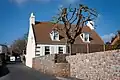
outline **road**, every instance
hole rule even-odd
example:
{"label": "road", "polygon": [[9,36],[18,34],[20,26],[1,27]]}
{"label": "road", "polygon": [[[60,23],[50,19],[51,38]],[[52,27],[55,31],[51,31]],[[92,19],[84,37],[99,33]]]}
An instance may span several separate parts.
{"label": "road", "polygon": [[8,64],[10,65],[6,65],[8,66],[1,69],[0,70],[0,80],[59,80],[54,77],[55,76],[50,76],[39,72],[35,70],[25,66],[22,64]]}
{"label": "road", "polygon": [[0,80],[84,80],[82,79],[78,79],[70,77],[65,78],[61,77],[56,77],[45,74],[30,68],[20,63],[16,63],[18,64],[10,64],[5,67],[0,67]]}

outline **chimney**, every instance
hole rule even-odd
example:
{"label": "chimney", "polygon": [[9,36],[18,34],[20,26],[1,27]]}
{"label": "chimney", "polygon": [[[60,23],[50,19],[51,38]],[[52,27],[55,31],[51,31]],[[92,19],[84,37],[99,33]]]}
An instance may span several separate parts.
{"label": "chimney", "polygon": [[92,21],[88,21],[87,26],[91,28],[90,29],[94,30],[94,22]]}
{"label": "chimney", "polygon": [[36,23],[35,22],[35,17],[33,13],[32,12],[29,20],[30,21],[30,25],[34,24],[33,25]]}

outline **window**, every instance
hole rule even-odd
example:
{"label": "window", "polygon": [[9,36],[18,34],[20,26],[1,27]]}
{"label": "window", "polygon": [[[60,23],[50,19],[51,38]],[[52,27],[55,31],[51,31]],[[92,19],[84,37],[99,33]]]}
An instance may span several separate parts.
{"label": "window", "polygon": [[35,56],[40,56],[40,47],[38,45],[36,48],[36,52]]}
{"label": "window", "polygon": [[53,39],[54,40],[58,40],[59,37],[58,32],[54,32]]}
{"label": "window", "polygon": [[40,47],[38,45],[36,48],[36,52],[40,52]]}
{"label": "window", "polygon": [[59,47],[58,49],[59,53],[63,53],[63,47]]}
{"label": "window", "polygon": [[86,42],[90,42],[90,38],[89,40],[90,37],[90,34],[88,33],[82,33],[80,36],[83,41]]}
{"label": "window", "polygon": [[85,33],[84,41],[89,42],[89,34],[87,33]]}
{"label": "window", "polygon": [[50,35],[52,40],[58,41],[59,39],[59,35],[58,31],[54,30],[50,33]]}
{"label": "window", "polygon": [[45,46],[45,55],[50,54],[50,47],[49,46]]}

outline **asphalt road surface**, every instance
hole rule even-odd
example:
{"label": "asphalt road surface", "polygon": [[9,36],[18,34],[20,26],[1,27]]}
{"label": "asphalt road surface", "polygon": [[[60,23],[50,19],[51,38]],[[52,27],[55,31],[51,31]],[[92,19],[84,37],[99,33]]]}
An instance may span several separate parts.
{"label": "asphalt road surface", "polygon": [[0,67],[0,80],[59,80],[54,77],[55,76],[50,76],[39,72],[35,70],[25,66],[22,64],[10,64],[5,67]]}

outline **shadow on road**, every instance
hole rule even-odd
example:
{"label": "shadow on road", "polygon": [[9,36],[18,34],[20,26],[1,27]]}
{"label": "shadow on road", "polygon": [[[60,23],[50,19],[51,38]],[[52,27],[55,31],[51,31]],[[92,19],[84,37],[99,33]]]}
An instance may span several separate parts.
{"label": "shadow on road", "polygon": [[9,70],[6,66],[5,64],[4,66],[0,66],[0,77],[2,77],[8,74],[9,72]]}

